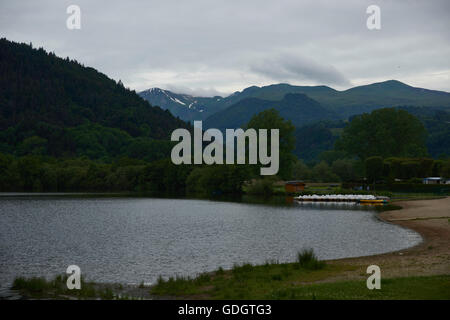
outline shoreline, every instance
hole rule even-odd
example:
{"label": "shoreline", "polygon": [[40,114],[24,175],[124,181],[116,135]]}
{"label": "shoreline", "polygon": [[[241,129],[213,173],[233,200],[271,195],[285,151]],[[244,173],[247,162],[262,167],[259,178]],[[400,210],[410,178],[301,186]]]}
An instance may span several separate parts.
{"label": "shoreline", "polygon": [[[299,299],[406,299],[450,299],[450,215],[447,210],[450,206],[450,197],[430,200],[411,200],[396,204],[402,209],[380,212],[376,216],[385,223],[392,223],[419,233],[423,240],[417,245],[405,249],[373,255],[329,260],[325,260],[326,264],[323,269],[301,269],[296,262],[257,266],[245,265],[225,271],[205,273],[193,280],[167,281],[149,288],[161,299],[288,299],[292,300]],[[380,266],[382,290],[367,290],[366,281],[369,276],[366,269],[372,265]]]}
{"label": "shoreline", "polygon": [[403,207],[398,210],[385,211],[377,214],[377,218],[386,223],[390,223],[415,231],[422,237],[423,241],[417,245],[401,250],[368,256],[357,257],[327,260],[327,263],[339,265],[344,264],[359,267],[353,272],[327,280],[334,281],[338,279],[361,279],[366,278],[366,271],[364,267],[374,264],[380,266],[382,275],[386,277],[418,276],[427,275],[442,275],[450,273],[450,214],[448,213],[450,206],[450,196],[445,198],[426,200],[411,200],[394,202],[394,204]]}
{"label": "shoreline", "polygon": [[[368,276],[366,270],[369,265],[379,265],[382,279],[422,276],[444,276],[450,274],[450,215],[447,211],[450,206],[450,197],[440,198],[441,199],[423,200],[411,200],[393,203],[402,207],[398,210],[391,210],[377,213],[376,217],[386,223],[390,223],[418,232],[423,240],[417,245],[401,250],[374,255],[326,260],[326,264],[336,272],[330,272],[325,276],[312,279],[299,279],[295,282],[296,286],[324,284],[328,284],[345,281],[366,280]],[[150,292],[156,285],[146,286],[140,286],[120,284],[92,283],[99,290],[111,290],[117,295],[124,295],[133,299],[190,299],[207,298],[208,294],[199,296],[183,295],[155,295]],[[11,290],[12,298],[26,299],[31,297],[25,292]],[[199,274],[199,276],[207,275],[213,278],[217,275],[215,271]],[[69,299],[74,298],[67,295],[62,295],[53,299]],[[233,270],[226,270],[223,272],[232,274]],[[288,265],[293,263],[284,263],[277,266]],[[0,299],[8,298],[0,295]],[[263,266],[254,266],[255,269]]]}

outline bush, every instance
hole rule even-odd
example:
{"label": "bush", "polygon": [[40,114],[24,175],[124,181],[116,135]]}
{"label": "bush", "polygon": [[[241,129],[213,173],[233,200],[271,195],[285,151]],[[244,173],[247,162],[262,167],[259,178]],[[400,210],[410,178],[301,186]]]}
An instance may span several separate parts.
{"label": "bush", "polygon": [[265,177],[265,178],[253,181],[250,185],[247,186],[247,193],[249,194],[256,195],[271,196],[274,192],[273,186],[276,180],[276,178],[272,177]]}
{"label": "bush", "polygon": [[323,161],[321,161],[321,162],[315,165],[312,170],[312,180],[318,182],[333,182],[340,181],[340,179],[337,175],[333,173],[331,168],[330,167],[327,162]]}
{"label": "bush", "polygon": [[49,282],[44,278],[35,277],[27,279],[22,277],[19,277],[14,280],[13,284],[12,289],[17,290],[26,290],[30,292],[31,293],[41,293],[50,288],[51,286]]}
{"label": "bush", "polygon": [[18,277],[14,280],[12,289],[21,291],[26,296],[37,297],[41,298],[44,297],[59,298],[59,295],[66,295],[75,296],[81,298],[90,298],[99,297],[105,299],[110,299],[114,298],[112,295],[112,291],[106,289],[104,290],[97,291],[92,283],[84,281],[84,277],[81,277],[81,290],[69,290],[66,285],[68,277],[66,274],[56,276],[53,280],[49,280],[49,281],[42,277],[34,277],[30,278]]}
{"label": "bush", "polygon": [[216,275],[223,275],[225,272],[223,268],[221,267],[219,267],[216,272]]}
{"label": "bush", "polygon": [[324,268],[326,264],[324,261],[320,261],[315,254],[313,249],[309,249],[304,249],[297,254],[297,262],[300,267],[305,269],[312,270],[318,270]]}
{"label": "bush", "polygon": [[238,194],[242,193],[242,184],[248,177],[248,167],[236,165],[213,165],[209,166],[204,166],[196,168],[187,176],[186,183],[188,194],[194,194],[210,196],[210,195],[233,194]]}

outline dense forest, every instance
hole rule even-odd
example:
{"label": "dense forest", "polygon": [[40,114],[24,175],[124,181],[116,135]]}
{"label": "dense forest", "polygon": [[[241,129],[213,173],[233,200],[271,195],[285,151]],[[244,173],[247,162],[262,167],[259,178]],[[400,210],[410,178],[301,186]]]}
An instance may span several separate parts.
{"label": "dense forest", "polygon": [[403,106],[397,108],[404,110],[418,118],[423,124],[427,132],[426,145],[429,155],[434,158],[441,158],[443,159],[449,157],[450,153],[450,109],[444,109],[429,107],[423,107]]}
{"label": "dense forest", "polygon": [[150,105],[134,92],[125,88],[120,81],[116,82],[92,68],[86,67],[73,60],[60,58],[42,49],[33,49],[32,45],[14,43],[0,38],[0,152],[21,156],[29,154],[62,157],[86,156],[93,159],[102,159],[106,161],[125,155],[144,159],[150,161],[167,154],[166,142],[157,140],[167,140],[175,128],[188,127],[187,123],[173,117],[169,112]]}
{"label": "dense forest", "polygon": [[[332,182],[340,181],[344,182],[362,180],[387,183],[391,184],[398,180],[408,181],[412,183],[422,182],[420,178],[432,176],[450,177],[450,159],[445,154],[438,160],[430,158],[426,145],[427,133],[423,122],[403,108],[385,108],[352,117],[349,122],[342,127],[343,123],[337,122],[328,122],[311,125],[300,131],[296,129],[296,138],[300,132],[313,147],[316,142],[316,149],[321,146],[330,147],[326,144],[332,139],[335,146],[329,150],[321,152],[317,157],[318,161],[307,163],[300,160],[296,161],[293,167],[293,176],[297,179],[321,182]],[[333,137],[330,127],[339,127],[339,135]],[[304,147],[297,140],[296,151],[302,153]],[[442,128],[436,127],[436,135],[442,134]],[[430,111],[430,115],[433,120],[434,111]]]}
{"label": "dense forest", "polygon": [[347,124],[344,120],[324,120],[296,128],[295,133],[295,147],[294,154],[300,159],[308,163],[313,163],[319,160],[319,156],[325,151],[333,149],[335,143],[343,129]]}
{"label": "dense forest", "polygon": [[[150,162],[134,158],[122,157],[108,163],[90,159],[87,156],[67,159],[40,155],[26,155],[19,157],[0,153],[0,191],[130,191],[143,192],[154,195],[174,195],[181,196],[187,193],[210,195],[219,194],[240,194],[245,181],[258,176],[260,165],[175,165],[168,158],[156,160]],[[294,157],[292,151],[294,146],[293,127],[291,123],[281,118],[276,110],[267,110],[252,117],[248,124],[248,128],[280,128],[280,170],[279,175],[283,178],[289,178],[291,174],[291,168]]]}
{"label": "dense forest", "polygon": [[[323,159],[323,152],[332,150],[336,141],[343,131],[343,128],[357,116],[352,116],[349,121],[339,120],[332,120],[320,121],[297,128],[295,132],[296,142],[295,155],[307,163],[313,165]],[[395,108],[406,111],[415,117],[422,123],[426,131],[425,138],[426,149],[429,156],[435,159],[446,159],[450,154],[450,110],[431,107],[400,106]]]}
{"label": "dense forest", "polygon": [[[146,161],[135,158],[125,157],[118,158],[110,162],[89,159],[87,156],[75,158],[57,158],[41,155],[24,155],[19,157],[0,153],[0,191],[133,191],[156,195],[172,195],[181,196],[187,194],[206,195],[235,194],[242,193],[244,184],[248,192],[256,193],[261,192],[266,193],[277,179],[297,179],[316,182],[348,182],[365,180],[369,182],[386,184],[386,188],[392,188],[399,179],[408,183],[407,188],[421,186],[421,177],[432,176],[450,177],[450,159],[435,160],[426,157],[424,141],[419,139],[425,130],[418,119],[403,110],[389,109],[381,109],[354,119],[342,129],[341,137],[337,139],[335,149],[323,152],[319,157],[323,160],[313,165],[307,165],[292,154],[295,145],[294,128],[291,122],[283,119],[275,109],[268,109],[254,116],[247,125],[248,128],[280,128],[280,170],[277,177],[267,177],[262,179],[259,175],[259,165],[174,165],[169,158],[152,161]],[[372,139],[366,149],[375,151],[385,148],[383,156],[359,152],[367,150],[356,147],[363,143],[357,142],[369,135],[376,137],[381,134],[391,135],[386,129],[396,132],[399,126],[393,124],[396,120],[403,123],[402,131],[414,130],[418,135],[407,135],[403,138],[404,148],[395,148],[396,140]],[[378,126],[366,125],[382,118],[389,119]],[[362,128],[360,134],[349,136],[356,128]]]}

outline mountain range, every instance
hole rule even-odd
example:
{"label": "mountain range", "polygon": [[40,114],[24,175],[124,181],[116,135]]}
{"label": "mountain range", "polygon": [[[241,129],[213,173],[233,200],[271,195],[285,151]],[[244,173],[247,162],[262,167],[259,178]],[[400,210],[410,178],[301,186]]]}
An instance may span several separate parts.
{"label": "mountain range", "polygon": [[[208,123],[217,124],[217,114],[226,115],[220,111],[227,110],[227,119],[239,118],[241,113],[247,113],[242,109],[257,110],[264,109],[268,105],[280,107],[286,103],[285,96],[289,94],[297,94],[288,98],[289,102],[298,105],[302,105],[302,109],[291,108],[292,113],[284,112],[285,117],[298,124],[303,124],[315,119],[346,119],[353,115],[371,111],[377,108],[403,106],[418,106],[446,108],[450,107],[450,93],[446,92],[413,87],[396,80],[390,80],[368,85],[354,87],[343,91],[339,91],[327,86],[296,86],[288,84],[275,84],[261,87],[253,86],[247,88],[242,91],[238,91],[226,97],[196,97],[185,94],[177,94],[170,91],[154,88],[139,93],[139,95],[154,105],[157,105],[186,121],[204,120]],[[303,120],[298,119],[299,111],[305,112],[310,105],[309,115]],[[237,121],[231,120],[230,127],[234,125]],[[255,107],[254,103],[259,103],[261,107]]]}
{"label": "mountain range", "polygon": [[326,119],[338,119],[337,115],[332,111],[324,107],[316,101],[301,93],[288,93],[280,101],[265,100],[258,98],[244,98],[231,106],[212,115],[205,120],[204,125],[207,128],[217,128],[221,130],[228,128],[235,128],[244,127],[254,115],[262,111],[273,108],[277,110],[282,118],[291,120],[295,127],[300,127],[306,124]]}

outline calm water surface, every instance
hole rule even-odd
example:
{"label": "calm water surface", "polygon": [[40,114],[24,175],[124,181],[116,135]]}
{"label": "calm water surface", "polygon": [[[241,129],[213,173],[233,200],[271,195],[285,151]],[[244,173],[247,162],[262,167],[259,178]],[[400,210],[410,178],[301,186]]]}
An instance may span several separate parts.
{"label": "calm water surface", "polygon": [[310,205],[274,206],[201,200],[137,198],[64,198],[34,197],[22,198],[0,197],[0,286],[9,285],[16,275],[50,277],[65,272],[68,265],[77,264],[87,279],[101,282],[152,283],[160,276],[188,275],[193,276],[200,272],[216,270],[219,266],[226,268],[246,262],[261,264],[268,260],[293,261],[297,251],[305,247],[313,247],[320,258],[329,259],[376,254],[401,249],[415,245],[421,241],[421,237],[415,232],[378,220],[374,212],[357,205],[343,205],[335,207],[327,205]]}

